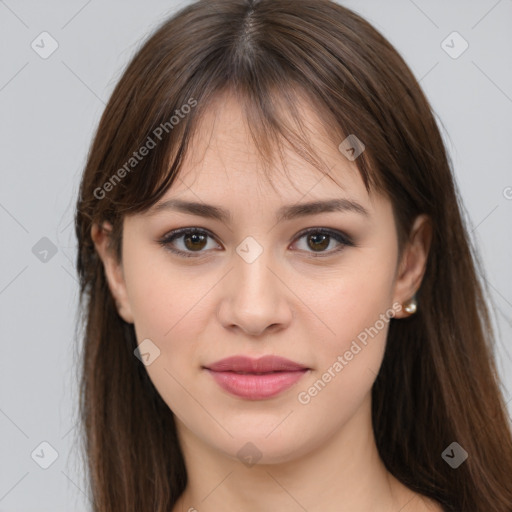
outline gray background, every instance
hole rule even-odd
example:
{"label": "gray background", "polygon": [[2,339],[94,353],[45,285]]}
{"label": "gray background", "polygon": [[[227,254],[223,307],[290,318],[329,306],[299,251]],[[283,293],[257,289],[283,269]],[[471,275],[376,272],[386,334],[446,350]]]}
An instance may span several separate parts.
{"label": "gray background", "polygon": [[[75,247],[72,218],[79,179],[94,131],[114,85],[143,37],[178,7],[189,2],[157,1],[56,1],[0,0],[1,64],[0,68],[1,152],[0,220],[2,243],[0,273],[1,356],[0,371],[0,511],[87,511],[90,505],[75,443],[77,402],[75,325],[78,287],[74,269]],[[512,131],[512,0],[453,1],[399,0],[388,2],[363,0],[342,3],[363,15],[392,42],[413,70],[437,113],[454,165],[474,243],[478,246],[490,291],[489,299],[498,331],[497,356],[505,397],[512,412],[512,364],[510,342],[512,330],[512,242],[510,223],[512,212],[512,180],[510,151]],[[440,44],[455,30],[470,44],[458,58],[450,57]],[[45,60],[30,45],[45,30],[58,42],[58,49]],[[47,441],[59,454],[49,469],[42,469],[37,463],[50,462],[50,450],[39,445]],[[461,49],[460,41],[454,40],[452,51]],[[55,247],[45,256],[37,251]],[[45,39],[45,50],[51,49],[49,39]]]}

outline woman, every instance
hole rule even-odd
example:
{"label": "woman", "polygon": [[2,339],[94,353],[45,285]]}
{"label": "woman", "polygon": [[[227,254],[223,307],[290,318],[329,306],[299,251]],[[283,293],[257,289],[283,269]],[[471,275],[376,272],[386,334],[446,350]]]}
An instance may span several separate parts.
{"label": "woman", "polygon": [[117,85],[103,115],[83,175],[76,215],[78,262],[85,322],[81,406],[84,441],[95,511],[338,510],[362,511],[512,511],[512,438],[492,354],[492,330],[445,148],[428,102],[405,62],[380,34],[358,15],[328,0],[208,0],[191,4],[166,21],[137,53]]}

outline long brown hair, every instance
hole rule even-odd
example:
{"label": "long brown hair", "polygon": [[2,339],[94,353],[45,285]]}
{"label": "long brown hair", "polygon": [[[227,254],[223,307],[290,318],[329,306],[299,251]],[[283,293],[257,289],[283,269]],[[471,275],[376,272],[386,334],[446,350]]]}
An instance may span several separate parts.
{"label": "long brown hair", "polygon": [[[171,410],[156,391],[142,363],[133,355],[137,344],[134,328],[119,317],[90,234],[92,224],[113,223],[112,248],[120,260],[123,217],[149,209],[175,181],[198,120],[217,94],[234,92],[242,105],[255,142],[264,162],[271,162],[276,149],[286,140],[303,157],[323,169],[302,131],[297,102],[299,93],[308,99],[338,144],[349,134],[355,134],[367,147],[356,162],[367,189],[385,193],[392,202],[401,252],[415,216],[424,213],[432,220],[433,236],[425,274],[418,294],[418,313],[404,320],[391,319],[384,359],[372,390],[372,419],[378,450],[388,470],[410,489],[439,501],[449,511],[512,511],[512,437],[493,356],[493,333],[483,287],[476,272],[480,265],[461,214],[461,201],[452,175],[451,166],[432,109],[407,65],[386,39],[361,17],[330,0],[203,0],[187,6],[165,22],[145,42],[125,70],[104,111],[83,173],[75,220],[84,332],[81,374],[80,415],[87,473],[95,512],[169,512],[184,489],[188,480]],[[455,470],[440,455],[454,441],[467,451],[468,459]],[[285,120],[283,112],[290,113],[296,125]]]}

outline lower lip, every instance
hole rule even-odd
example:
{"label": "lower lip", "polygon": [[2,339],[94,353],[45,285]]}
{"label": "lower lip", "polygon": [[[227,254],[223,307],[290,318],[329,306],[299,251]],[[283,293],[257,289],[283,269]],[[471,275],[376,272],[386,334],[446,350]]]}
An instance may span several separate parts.
{"label": "lower lip", "polygon": [[218,372],[207,369],[219,386],[226,391],[234,395],[245,399],[254,400],[260,400],[273,397],[285,391],[295,384],[309,370],[291,371],[287,371],[263,374],[240,374],[232,372]]}

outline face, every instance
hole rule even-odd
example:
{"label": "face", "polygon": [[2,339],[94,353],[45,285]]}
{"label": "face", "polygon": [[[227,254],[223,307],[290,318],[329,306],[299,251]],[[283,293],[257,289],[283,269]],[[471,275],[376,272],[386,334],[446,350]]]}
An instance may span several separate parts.
{"label": "face", "polygon": [[[288,149],[284,158],[293,180],[292,184],[277,159],[270,186],[261,171],[259,156],[250,138],[238,103],[226,97],[205,115],[180,175],[162,199],[147,212],[124,218],[121,264],[107,254],[101,229],[92,233],[105,265],[109,284],[124,320],[134,323],[137,340],[149,355],[146,370],[159,393],[175,415],[181,440],[195,439],[206,447],[234,458],[252,442],[263,463],[288,461],[317,449],[358,417],[369,426],[368,404],[371,388],[382,363],[390,317],[407,316],[398,306],[415,294],[422,276],[426,251],[419,218],[403,261],[398,261],[397,236],[391,204],[387,198],[376,194],[368,195],[354,163],[343,156],[306,103],[302,107],[314,147],[327,165],[333,181]],[[280,356],[296,366],[259,366],[232,361],[215,368],[214,363],[234,355],[255,359],[265,356]],[[336,209],[299,209],[299,205],[343,199]],[[204,208],[192,211],[169,204],[171,200],[199,203]],[[224,219],[203,215],[207,204],[226,211]]]}

